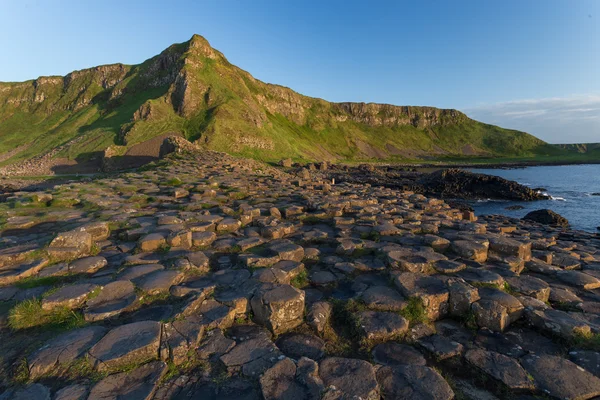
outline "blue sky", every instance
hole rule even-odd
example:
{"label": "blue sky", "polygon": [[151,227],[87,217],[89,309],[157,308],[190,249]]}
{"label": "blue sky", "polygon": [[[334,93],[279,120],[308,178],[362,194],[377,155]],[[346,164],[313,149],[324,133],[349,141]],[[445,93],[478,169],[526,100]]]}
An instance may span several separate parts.
{"label": "blue sky", "polygon": [[73,70],[115,62],[138,63],[160,52],[170,44],[187,40],[194,32],[203,35],[232,62],[262,80],[291,87],[301,93],[334,101],[359,101],[458,108],[474,118],[507,127],[525,130],[551,142],[600,142],[600,0],[413,1],[268,1],[264,0],[240,1],[225,0],[164,2],[160,1],[93,1],[0,0],[0,46],[3,56],[0,65],[0,81],[20,81],[44,75],[63,75]]}

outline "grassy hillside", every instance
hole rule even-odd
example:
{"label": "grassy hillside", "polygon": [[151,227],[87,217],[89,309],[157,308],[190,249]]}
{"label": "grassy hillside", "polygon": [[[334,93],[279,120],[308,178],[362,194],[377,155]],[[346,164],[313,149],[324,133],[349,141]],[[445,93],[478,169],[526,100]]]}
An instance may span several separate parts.
{"label": "grassy hillside", "polygon": [[348,103],[331,103],[324,100],[303,96],[287,88],[258,81],[246,72],[231,64],[202,37],[196,35],[187,42],[171,46],[159,55],[135,66],[115,64],[74,72],[64,77],[45,77],[21,83],[0,83],[0,164],[12,163],[48,153],[52,156],[82,159],[101,152],[110,146],[113,154],[124,154],[132,146],[168,132],[177,132],[207,148],[267,160],[276,160],[287,156],[297,160],[409,160],[460,157],[498,158],[560,157],[573,151],[548,144],[528,134],[477,122],[457,110],[443,110],[430,107],[402,107],[378,104]]}

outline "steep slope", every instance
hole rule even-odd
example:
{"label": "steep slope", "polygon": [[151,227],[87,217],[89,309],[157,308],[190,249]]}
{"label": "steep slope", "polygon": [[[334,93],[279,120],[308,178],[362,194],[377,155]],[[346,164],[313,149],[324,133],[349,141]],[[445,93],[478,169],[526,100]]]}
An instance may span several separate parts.
{"label": "steep slope", "polygon": [[553,155],[563,151],[523,132],[508,130],[474,121],[459,111],[420,107],[356,103],[334,103],[301,95],[288,88],[261,82],[229,62],[202,37],[194,35],[189,41],[171,46],[159,55],[135,66],[115,64],[74,72],[64,77],[44,77],[21,83],[0,83],[0,162],[6,164],[42,155],[82,160],[96,156],[108,148],[111,155],[123,155],[133,146],[169,132],[177,133],[207,148],[269,160],[285,157],[310,160],[323,159],[363,160],[368,159],[413,159],[451,156],[528,157],[544,154]]}

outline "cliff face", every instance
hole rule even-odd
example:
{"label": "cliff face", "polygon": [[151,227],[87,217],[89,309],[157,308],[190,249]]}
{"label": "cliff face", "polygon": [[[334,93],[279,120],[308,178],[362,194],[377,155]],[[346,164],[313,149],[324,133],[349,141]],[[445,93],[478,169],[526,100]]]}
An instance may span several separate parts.
{"label": "cliff face", "polygon": [[44,77],[21,83],[0,83],[0,153],[7,156],[0,163],[9,163],[45,154],[54,149],[57,157],[80,158],[115,145],[129,147],[169,132],[177,132],[207,148],[268,159],[291,157],[306,159],[413,158],[435,155],[522,155],[535,154],[545,147],[544,142],[524,133],[505,130],[473,121],[457,110],[444,110],[431,107],[397,106],[384,104],[334,103],[301,95],[288,88],[258,81],[248,73],[229,63],[223,54],[212,48],[204,38],[195,35],[187,42],[171,46],[160,54],[138,65],[130,66],[120,64],[108,65],[73,72],[64,77]]}

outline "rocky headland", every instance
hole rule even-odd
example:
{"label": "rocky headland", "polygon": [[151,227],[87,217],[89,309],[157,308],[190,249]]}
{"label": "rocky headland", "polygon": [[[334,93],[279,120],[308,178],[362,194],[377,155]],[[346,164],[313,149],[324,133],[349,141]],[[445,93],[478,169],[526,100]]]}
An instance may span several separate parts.
{"label": "rocky headland", "polygon": [[480,195],[515,193],[531,201],[536,195],[505,182],[457,171],[424,173],[326,165],[271,167],[264,163],[172,144],[168,157],[136,171],[47,186],[11,187],[0,206],[0,399],[269,399],[590,399],[600,395],[600,236],[560,226],[496,216],[476,217],[472,212],[455,209],[439,197],[450,198],[467,186]]}

